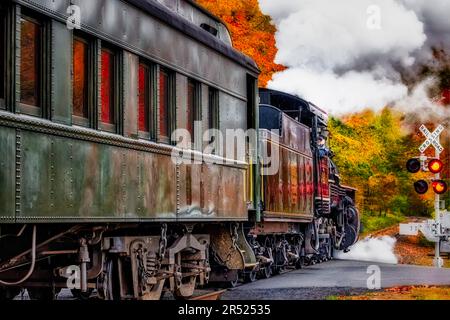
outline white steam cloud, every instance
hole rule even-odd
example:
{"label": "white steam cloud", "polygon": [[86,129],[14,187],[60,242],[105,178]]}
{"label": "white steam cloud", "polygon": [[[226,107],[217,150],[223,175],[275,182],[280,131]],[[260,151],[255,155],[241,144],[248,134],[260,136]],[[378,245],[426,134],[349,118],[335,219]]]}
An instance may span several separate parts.
{"label": "white steam cloud", "polygon": [[341,251],[335,253],[335,258],[345,260],[352,260],[374,262],[393,264],[397,264],[398,260],[394,253],[394,249],[396,241],[394,237],[384,236],[377,238],[368,237],[358,242],[353,246],[351,247],[349,252],[345,253]]}
{"label": "white steam cloud", "polygon": [[271,16],[277,27],[276,39],[278,50],[276,62],[285,65],[288,69],[275,75],[268,87],[298,95],[326,109],[336,115],[358,111],[365,108],[381,109],[389,104],[394,105],[400,101],[410,103],[409,108],[422,106],[423,100],[416,101],[407,85],[403,83],[402,76],[405,70],[415,70],[420,63],[428,63],[433,58],[431,47],[438,46],[445,49],[450,46],[450,1],[430,0],[264,0],[259,0],[262,11]]}
{"label": "white steam cloud", "polygon": [[450,109],[441,106],[429,98],[428,92],[435,84],[435,78],[429,77],[416,84],[409,94],[401,99],[395,102],[394,106],[399,110],[414,116],[417,120],[424,121],[432,120],[446,123],[450,118]]}

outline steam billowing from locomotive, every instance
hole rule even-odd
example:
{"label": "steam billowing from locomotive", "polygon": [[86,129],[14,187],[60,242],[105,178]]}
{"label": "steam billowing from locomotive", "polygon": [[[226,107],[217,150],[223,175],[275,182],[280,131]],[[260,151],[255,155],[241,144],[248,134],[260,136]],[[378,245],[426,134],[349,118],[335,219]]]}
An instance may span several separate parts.
{"label": "steam billowing from locomotive", "polygon": [[360,241],[353,246],[349,252],[337,251],[335,253],[335,258],[339,259],[348,260],[366,261],[383,263],[396,264],[398,263],[398,258],[395,256],[394,249],[396,243],[396,239],[392,237],[386,236],[374,238],[375,237],[368,237]]}
{"label": "steam billowing from locomotive", "polygon": [[450,2],[435,0],[428,1],[416,0],[344,0],[337,1],[317,0],[280,1],[260,0],[261,9],[273,18],[278,30],[276,37],[278,49],[277,62],[286,65],[288,69],[275,75],[268,87],[297,94],[322,106],[332,113],[337,115],[360,110],[368,107],[378,110],[389,104],[403,110],[419,109],[448,116],[448,112],[429,97],[434,88],[442,89],[442,82],[437,74],[449,65],[447,55],[450,49],[450,25],[448,14],[450,10]]}

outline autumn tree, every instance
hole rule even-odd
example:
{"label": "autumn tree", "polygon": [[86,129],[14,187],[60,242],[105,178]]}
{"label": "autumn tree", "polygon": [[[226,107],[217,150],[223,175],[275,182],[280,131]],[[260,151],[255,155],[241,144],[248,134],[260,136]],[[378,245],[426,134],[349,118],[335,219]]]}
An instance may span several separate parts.
{"label": "autumn tree", "polygon": [[276,29],[271,20],[270,16],[264,15],[261,11],[257,0],[229,0],[225,1],[215,0],[197,0],[198,3],[217,16],[225,22],[231,33],[233,44],[236,49],[249,56],[256,62],[261,71],[259,79],[259,85],[264,88],[274,73],[284,70],[286,68],[274,62],[277,51],[275,40],[275,35]]}

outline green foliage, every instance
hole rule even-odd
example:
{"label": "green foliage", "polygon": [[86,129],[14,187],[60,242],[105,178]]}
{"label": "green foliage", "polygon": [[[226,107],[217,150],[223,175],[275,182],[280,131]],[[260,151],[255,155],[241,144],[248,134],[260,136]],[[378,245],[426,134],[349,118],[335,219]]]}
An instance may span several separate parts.
{"label": "green foliage", "polygon": [[402,222],[406,219],[404,215],[398,214],[388,214],[380,216],[376,214],[366,212],[366,213],[362,215],[361,224],[362,222],[362,230],[361,230],[364,234],[379,230],[393,226]]}
{"label": "green foliage", "polygon": [[409,210],[408,196],[403,194],[398,194],[400,195],[395,195],[391,200],[389,204],[389,205],[392,209],[393,212],[398,212],[404,215],[407,215],[409,211],[408,208]]}

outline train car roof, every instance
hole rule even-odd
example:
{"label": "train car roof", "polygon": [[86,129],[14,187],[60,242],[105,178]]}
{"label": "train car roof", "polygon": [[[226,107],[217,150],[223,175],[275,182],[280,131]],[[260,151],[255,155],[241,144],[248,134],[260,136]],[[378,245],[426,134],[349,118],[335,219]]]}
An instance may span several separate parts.
{"label": "train car roof", "polygon": [[328,121],[328,113],[316,105],[295,95],[289,94],[285,92],[264,88],[259,89],[261,95],[261,93],[269,96],[268,99],[261,99],[261,104],[267,104],[272,105],[272,98],[275,97],[283,102],[274,106],[278,108],[284,112],[291,111],[295,111],[288,108],[292,108],[292,105],[299,109],[306,110],[318,116],[319,120],[326,124]]}
{"label": "train car roof", "polygon": [[[300,122],[296,119],[293,118],[288,115],[280,109],[272,105],[268,104],[259,104],[260,108],[261,107],[269,108],[273,110],[281,115],[284,114],[292,121],[298,124],[298,125],[307,127],[308,126],[304,126],[306,125]],[[260,112],[260,116],[261,117],[261,114]],[[261,122],[261,119],[260,117],[260,119]]]}
{"label": "train car roof", "polygon": [[184,0],[194,7],[199,10],[206,15],[217,22],[220,23],[230,32],[229,28],[228,27],[225,22],[220,18],[213,14],[202,6],[203,5],[198,4],[195,0]]}
{"label": "train car roof", "polygon": [[[175,12],[155,1],[151,0],[124,0],[158,19],[172,27],[222,54],[246,67],[259,75],[260,71],[256,63],[249,57],[240,52],[231,46],[226,44],[210,33],[206,31],[199,26],[193,24]],[[225,25],[220,19],[197,4],[194,6],[218,22]],[[192,5],[192,0],[188,2]]]}

